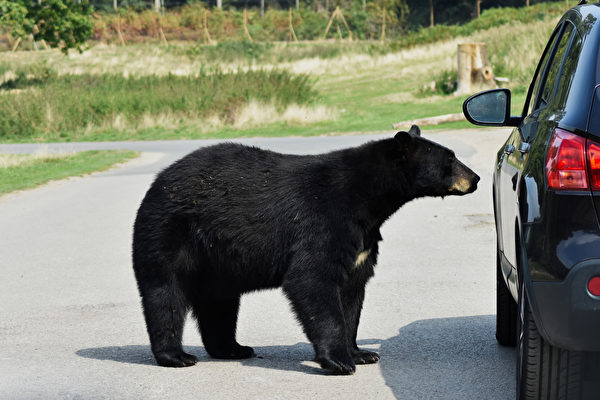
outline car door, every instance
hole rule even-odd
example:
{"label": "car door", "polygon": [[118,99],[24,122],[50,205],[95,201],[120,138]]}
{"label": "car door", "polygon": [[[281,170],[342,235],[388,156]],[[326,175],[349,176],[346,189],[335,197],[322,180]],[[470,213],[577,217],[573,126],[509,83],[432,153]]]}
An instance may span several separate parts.
{"label": "car door", "polygon": [[[571,41],[571,37],[575,30],[573,25],[566,20],[562,25],[557,27],[547,46],[538,66],[534,80],[531,85],[523,112],[524,119],[519,126],[514,129],[506,143],[497,168],[499,195],[498,204],[500,211],[502,228],[501,233],[501,250],[505,258],[515,271],[517,266],[517,235],[519,219],[519,184],[524,167],[528,161],[529,153],[533,141],[537,138],[539,143],[546,144],[545,138],[551,134],[557,122],[551,120],[549,113],[549,106],[555,93],[557,80],[559,78],[565,55]],[[509,276],[509,287],[513,293],[517,293],[517,277],[514,270]]]}

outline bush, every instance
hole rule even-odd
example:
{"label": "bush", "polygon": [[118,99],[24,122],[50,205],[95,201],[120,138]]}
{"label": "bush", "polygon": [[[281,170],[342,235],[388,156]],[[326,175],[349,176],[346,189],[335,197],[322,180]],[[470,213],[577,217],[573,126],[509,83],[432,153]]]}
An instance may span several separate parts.
{"label": "bush", "polygon": [[433,95],[449,95],[454,93],[457,89],[457,85],[458,75],[456,70],[452,70],[450,71],[444,71],[433,77],[431,83],[419,89],[418,95],[421,97],[427,97]]}
{"label": "bush", "polygon": [[12,139],[29,138],[52,132],[71,131],[93,127],[109,126],[117,118],[123,118],[128,126],[137,124],[145,115],[168,114],[188,118],[201,118],[215,115],[225,121],[232,120],[242,105],[254,100],[265,103],[273,103],[281,109],[293,103],[306,104],[313,102],[317,95],[307,75],[295,76],[285,71],[254,71],[231,73],[215,70],[199,72],[197,76],[151,76],[126,78],[120,75],[67,75],[59,76],[51,72],[44,72],[33,77],[28,71],[16,71],[16,77],[5,82],[0,87],[0,93],[8,89],[20,89],[0,95],[0,138]]}

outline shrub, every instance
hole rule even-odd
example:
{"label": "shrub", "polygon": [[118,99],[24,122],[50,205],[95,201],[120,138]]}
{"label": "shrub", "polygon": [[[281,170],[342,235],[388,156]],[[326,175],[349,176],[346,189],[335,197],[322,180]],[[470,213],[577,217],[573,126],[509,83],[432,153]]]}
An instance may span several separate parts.
{"label": "shrub", "polygon": [[93,127],[109,126],[118,118],[124,119],[127,126],[134,126],[146,115],[168,114],[188,118],[200,118],[215,115],[226,121],[232,120],[241,106],[253,100],[265,103],[274,103],[280,110],[293,103],[306,104],[313,102],[317,95],[309,78],[304,75],[296,76],[284,71],[254,71],[231,73],[214,70],[199,72],[197,76],[150,76],[125,78],[119,75],[68,75],[58,76],[50,71],[35,77],[25,71],[16,71],[16,77],[5,82],[0,88],[0,92],[9,89],[20,89],[0,95],[0,138],[15,139],[35,136],[52,132],[71,131]]}

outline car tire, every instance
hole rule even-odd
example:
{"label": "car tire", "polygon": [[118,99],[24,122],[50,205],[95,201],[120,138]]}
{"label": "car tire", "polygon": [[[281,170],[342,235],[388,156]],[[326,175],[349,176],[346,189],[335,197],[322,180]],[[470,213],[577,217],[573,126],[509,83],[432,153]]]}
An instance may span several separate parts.
{"label": "car tire", "polygon": [[580,400],[588,398],[583,392],[585,353],[561,349],[551,345],[540,335],[531,311],[526,292],[522,286],[520,291],[518,324],[519,335],[517,341],[517,400]]}
{"label": "car tire", "polygon": [[515,346],[517,341],[517,324],[518,306],[507,286],[504,280],[501,267],[499,252],[497,250],[497,279],[496,302],[497,307],[496,318],[496,338],[498,343],[504,346]]}

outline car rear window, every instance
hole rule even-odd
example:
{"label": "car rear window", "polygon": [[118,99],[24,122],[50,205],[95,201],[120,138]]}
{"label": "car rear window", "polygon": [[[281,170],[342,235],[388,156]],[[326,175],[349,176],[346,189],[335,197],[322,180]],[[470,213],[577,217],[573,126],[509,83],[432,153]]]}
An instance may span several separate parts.
{"label": "car rear window", "polygon": [[577,67],[582,49],[582,39],[578,32],[575,31],[569,48],[564,60],[563,64],[559,73],[559,79],[556,86],[555,93],[555,103],[558,108],[563,108],[565,106]]}
{"label": "car rear window", "polygon": [[556,41],[559,36],[555,30],[554,35],[548,45],[541,61],[540,62],[537,73],[535,77],[535,81],[533,84],[533,90],[531,93],[528,106],[527,105],[526,115],[531,114],[535,107],[535,103],[540,84],[542,82],[542,78],[551,53],[553,48]]}
{"label": "car rear window", "polygon": [[548,71],[547,77],[540,99],[540,108],[551,102],[556,92],[557,83],[562,76],[561,71],[563,68],[563,63],[565,59],[565,55],[570,48],[569,44],[571,43],[571,36],[573,32],[573,24],[567,23],[562,36],[558,44],[553,58]]}

